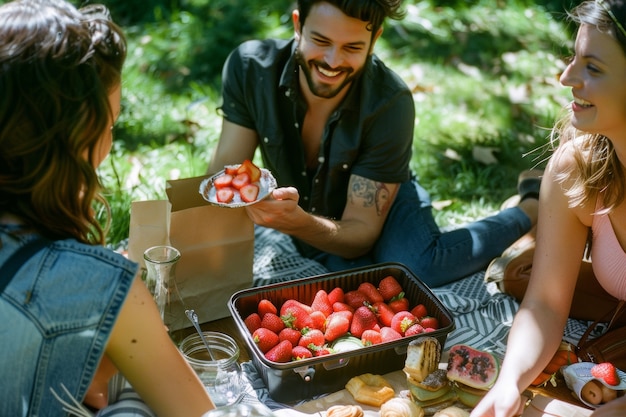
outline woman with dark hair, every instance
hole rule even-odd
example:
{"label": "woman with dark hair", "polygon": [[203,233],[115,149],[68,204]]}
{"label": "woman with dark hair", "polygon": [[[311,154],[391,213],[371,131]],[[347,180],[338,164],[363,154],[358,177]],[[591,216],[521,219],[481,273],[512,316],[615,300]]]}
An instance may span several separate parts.
{"label": "woman with dark hair", "polygon": [[0,381],[0,416],[61,416],[67,414],[60,399],[98,409],[107,404],[107,380],[118,370],[152,410],[160,416],[198,416],[215,407],[202,384],[170,339],[150,294],[140,278],[136,264],[103,247],[106,229],[96,220],[94,203],[107,208],[96,171],[97,167],[109,153],[112,143],[112,127],[120,111],[121,74],[126,55],[126,41],[121,29],[112,22],[105,6],[94,5],[78,10],[63,0],[17,0],[0,6],[0,219],[0,339],[0,367],[4,376]]}
{"label": "woman with dark hair", "polygon": [[[561,341],[580,267],[587,244],[588,236],[591,229],[591,258],[595,276],[606,291],[621,301],[626,299],[626,173],[624,169],[626,157],[626,4],[622,0],[588,0],[574,8],[568,15],[579,27],[575,44],[575,53],[561,77],[561,84],[572,89],[573,99],[566,115],[553,129],[553,141],[558,144],[550,161],[541,185],[537,241],[531,278],[525,296],[512,326],[500,375],[495,385],[473,412],[472,417],[486,416],[505,417],[520,415],[523,407],[520,395],[549,362]],[[600,406],[592,416],[626,416],[626,395]]]}

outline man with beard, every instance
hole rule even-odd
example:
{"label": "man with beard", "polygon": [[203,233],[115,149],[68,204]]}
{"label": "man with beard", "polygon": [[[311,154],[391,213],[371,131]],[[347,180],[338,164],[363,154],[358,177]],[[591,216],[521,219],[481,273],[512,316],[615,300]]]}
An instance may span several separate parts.
{"label": "man with beard", "polygon": [[428,196],[412,177],[410,168],[415,112],[412,95],[407,85],[372,52],[382,32],[384,18],[402,19],[401,0],[299,0],[292,14],[295,35],[289,40],[247,41],[230,54],[223,71],[222,132],[208,171],[214,173],[229,165],[253,158],[258,147],[265,167],[276,177],[279,186],[267,199],[245,208],[254,223],[290,235],[303,255],[318,261],[332,271],[387,261],[402,262],[429,285],[436,286],[465,276],[480,269],[529,229],[535,221],[536,198],[527,198],[517,207],[505,210],[494,217],[443,235],[434,221]]}

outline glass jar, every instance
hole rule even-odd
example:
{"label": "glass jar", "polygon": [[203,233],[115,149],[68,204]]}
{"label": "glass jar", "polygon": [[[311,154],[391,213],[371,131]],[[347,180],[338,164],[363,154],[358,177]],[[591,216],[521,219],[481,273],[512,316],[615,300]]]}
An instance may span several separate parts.
{"label": "glass jar", "polygon": [[188,362],[197,374],[207,390],[216,407],[231,405],[238,403],[245,393],[242,377],[242,371],[238,362],[240,350],[234,339],[226,334],[216,332],[204,331],[203,334],[215,360],[211,360],[211,357],[199,334],[195,333],[188,336],[182,341],[179,348]]}

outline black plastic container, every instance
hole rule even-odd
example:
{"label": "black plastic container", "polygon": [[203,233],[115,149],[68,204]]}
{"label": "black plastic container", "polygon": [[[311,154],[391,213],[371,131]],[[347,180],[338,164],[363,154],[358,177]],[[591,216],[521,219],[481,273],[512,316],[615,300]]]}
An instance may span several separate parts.
{"label": "black plastic container", "polygon": [[262,299],[268,299],[278,307],[288,299],[294,299],[310,305],[319,289],[323,289],[328,292],[337,286],[343,288],[345,292],[357,289],[362,282],[370,282],[376,286],[385,276],[392,275],[400,283],[412,307],[418,304],[424,304],[429,314],[437,318],[440,325],[439,329],[427,335],[437,338],[443,347],[449,332],[454,329],[454,321],[450,313],[425,284],[420,280],[404,265],[396,263],[385,263],[362,268],[327,274],[243,290],[233,294],[228,305],[235,322],[245,341],[252,361],[265,383],[272,398],[279,402],[290,403],[311,398],[324,393],[329,393],[343,389],[350,378],[364,373],[383,374],[402,369],[405,363],[407,346],[410,341],[423,335],[417,335],[349,351],[287,363],[277,363],[266,359],[262,352],[258,349],[244,323],[246,317],[257,310],[258,302]]}

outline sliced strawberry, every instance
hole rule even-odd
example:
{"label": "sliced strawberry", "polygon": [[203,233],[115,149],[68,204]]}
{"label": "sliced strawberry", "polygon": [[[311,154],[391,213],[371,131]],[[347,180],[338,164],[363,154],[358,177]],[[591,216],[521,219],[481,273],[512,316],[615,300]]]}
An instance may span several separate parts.
{"label": "sliced strawberry", "polygon": [[258,185],[254,184],[246,184],[239,190],[242,201],[247,202],[254,202],[257,198],[259,193],[259,189]]}
{"label": "sliced strawberry", "polygon": [[250,178],[248,174],[244,172],[245,173],[238,173],[232,180],[232,186],[237,189],[241,189],[244,186],[251,183]]}
{"label": "sliced strawberry", "polygon": [[216,192],[216,198],[218,202],[223,203],[229,203],[233,200],[234,196],[234,191],[233,189],[229,187],[224,187],[226,188],[217,189]]}
{"label": "sliced strawberry", "polygon": [[229,166],[225,166],[224,173],[230,175],[234,177],[237,173],[238,170],[241,165],[227,165]]}
{"label": "sliced strawberry", "polygon": [[218,189],[219,189],[231,186],[233,178],[233,175],[224,174],[219,176],[214,179],[213,184],[217,190]]}
{"label": "sliced strawberry", "polygon": [[261,170],[253,162],[249,160],[245,160],[240,166],[238,170],[239,174],[240,173],[244,172],[248,174],[251,182],[256,182],[260,180],[261,176]]}

